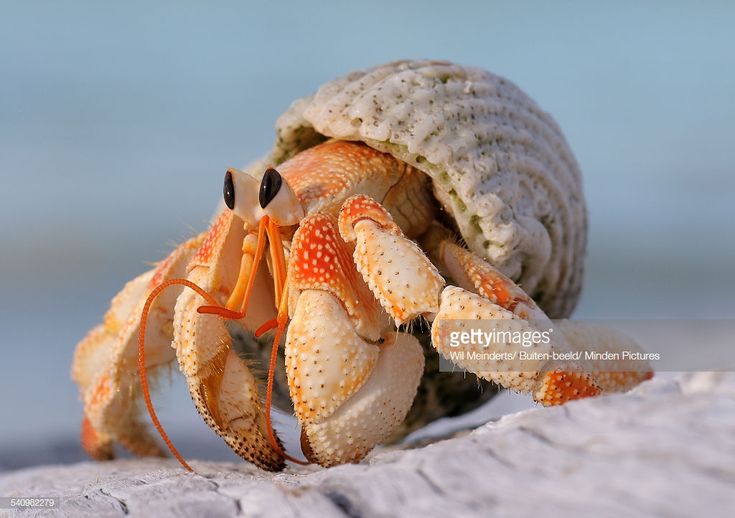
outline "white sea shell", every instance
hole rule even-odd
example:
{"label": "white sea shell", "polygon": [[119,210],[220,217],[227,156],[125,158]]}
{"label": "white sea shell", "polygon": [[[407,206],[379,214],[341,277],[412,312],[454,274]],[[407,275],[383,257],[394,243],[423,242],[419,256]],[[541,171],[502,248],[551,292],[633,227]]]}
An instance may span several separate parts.
{"label": "white sea shell", "polygon": [[324,84],[315,94],[296,101],[277,121],[277,141],[268,161],[278,163],[328,137],[362,141],[417,167],[432,177],[436,197],[452,217],[470,249],[483,256],[516,281],[553,317],[566,317],[573,311],[581,290],[586,241],[587,219],[580,170],[557,124],[512,82],[483,70],[437,61],[400,61],[357,72]]}

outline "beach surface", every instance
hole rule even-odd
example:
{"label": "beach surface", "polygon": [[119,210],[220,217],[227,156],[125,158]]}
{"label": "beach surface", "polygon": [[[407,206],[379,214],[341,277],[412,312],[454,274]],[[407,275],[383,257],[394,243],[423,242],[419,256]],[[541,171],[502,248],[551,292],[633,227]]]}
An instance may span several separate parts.
{"label": "beach surface", "polygon": [[442,441],[375,452],[364,463],[325,469],[313,466],[291,467],[279,474],[266,473],[246,463],[191,461],[196,473],[188,474],[173,460],[144,459],[28,468],[0,475],[0,495],[51,497],[58,498],[54,514],[65,516],[113,516],[151,514],[158,516],[353,516],[486,516],[488,512],[505,516],[526,516],[532,514],[576,516],[726,516],[735,506],[735,376],[731,373],[691,373],[654,378],[628,393],[576,401],[560,407],[532,409],[514,413]]}

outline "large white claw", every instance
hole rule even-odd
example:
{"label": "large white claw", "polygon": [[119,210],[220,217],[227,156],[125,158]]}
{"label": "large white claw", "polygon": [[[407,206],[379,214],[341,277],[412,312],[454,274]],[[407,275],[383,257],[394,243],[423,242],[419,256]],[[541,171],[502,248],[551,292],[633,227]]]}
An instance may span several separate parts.
{"label": "large white claw", "polygon": [[285,350],[285,359],[291,397],[296,414],[302,424],[319,422],[330,416],[339,406],[362,386],[370,375],[377,361],[379,353],[378,346],[365,342],[356,332],[344,308],[332,294],[321,290],[304,290],[299,297],[295,313],[289,327]]}
{"label": "large white claw", "polygon": [[376,444],[386,439],[405,418],[413,402],[424,368],[424,357],[422,348],[415,337],[404,333],[390,333],[380,348],[380,353],[373,372],[361,388],[342,405],[328,418],[318,423],[305,425],[302,434],[302,446],[308,459],[323,466],[331,466],[343,463],[358,462],[366,456]]}

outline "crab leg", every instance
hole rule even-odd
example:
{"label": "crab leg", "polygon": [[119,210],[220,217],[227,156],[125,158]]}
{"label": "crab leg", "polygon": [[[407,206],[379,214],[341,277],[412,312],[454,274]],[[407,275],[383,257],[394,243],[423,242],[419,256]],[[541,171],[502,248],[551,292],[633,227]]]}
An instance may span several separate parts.
{"label": "crab leg", "polygon": [[[112,446],[117,441],[138,456],[163,455],[162,451],[140,419],[139,412],[140,386],[136,377],[137,339],[141,318],[141,312],[147,293],[166,280],[184,275],[186,266],[204,238],[203,234],[182,244],[155,268],[130,281],[113,300],[102,324],[93,329],[80,343],[75,352],[71,375],[78,384],[84,404],[84,415],[81,432],[81,443],[90,456],[97,459],[112,458],[114,454]],[[147,368],[154,372],[174,359],[174,351],[170,346],[173,335],[174,304],[182,289],[176,287],[158,298],[152,308],[146,333],[147,346],[145,361]]]}
{"label": "crab leg", "polygon": [[[481,377],[518,391],[532,393],[535,400],[545,405],[560,404],[572,399],[597,395],[602,391],[585,365],[571,362],[532,361],[500,367],[494,360],[478,361],[465,353],[476,352],[477,345],[460,344],[450,348],[450,336],[470,320],[497,321],[507,331],[530,333],[551,325],[549,319],[519,287],[490,265],[432,229],[424,240],[425,246],[441,269],[462,287],[449,286],[444,289],[444,280],[421,248],[405,237],[387,210],[374,200],[363,194],[346,199],[340,212],[340,231],[345,241],[356,241],[354,260],[365,281],[385,309],[399,325],[422,315],[434,321],[432,328],[433,346],[446,357]],[[562,334],[538,354],[555,350],[569,351],[573,348]]]}
{"label": "crab leg", "polygon": [[[452,343],[452,334],[472,328],[471,321],[484,321],[492,324],[488,330],[497,329],[504,332],[521,333],[527,336],[534,332],[538,332],[541,327],[488,299],[455,286],[448,286],[441,294],[440,308],[432,324],[432,342],[435,348],[448,359],[483,378],[519,392],[531,393],[536,401],[546,405],[561,404],[573,399],[598,395],[601,391],[589,373],[578,366],[570,363],[549,363],[540,356],[538,360],[508,361],[502,367],[495,359],[479,360],[469,354],[478,351],[478,344]],[[535,346],[534,352],[539,354],[550,353],[556,345],[551,344]],[[485,352],[497,352],[502,350],[504,343],[492,342]],[[486,329],[484,325],[478,323],[478,329]],[[554,344],[558,343],[556,335]]]}
{"label": "crab leg", "polygon": [[[356,270],[351,257],[351,247],[340,238],[336,218],[323,214],[316,214],[305,218],[294,237],[288,275],[290,291],[289,304],[292,317],[286,340],[286,364],[289,387],[297,417],[302,426],[302,445],[307,458],[325,466],[359,461],[379,442],[387,438],[406,416],[415,395],[423,369],[423,352],[416,339],[407,334],[386,333],[390,323]],[[383,344],[377,340],[385,336]]]}
{"label": "crab leg", "polygon": [[438,310],[439,294],[445,283],[437,269],[414,242],[406,238],[387,210],[378,202],[365,195],[358,195],[347,199],[340,210],[339,227],[342,238],[348,242],[355,242],[354,261],[364,280],[383,307],[399,326],[422,315],[433,314]]}
{"label": "crab leg", "polygon": [[[217,316],[198,311],[204,302],[196,292],[185,289],[176,302],[174,326],[174,343],[179,366],[187,381],[190,393],[199,412],[210,427],[214,429],[237,454],[264,469],[278,470],[283,468],[284,462],[280,452],[273,448],[267,439],[268,431],[256,380],[246,364],[231,347],[231,338],[223,319]],[[238,260],[246,234],[241,220],[228,211],[224,211],[213,225],[206,239],[190,263],[187,279],[212,295],[222,303],[228,300],[236,284],[239,272],[230,266],[248,262]],[[252,330],[255,324],[273,317],[275,310],[273,290],[265,272],[261,268],[252,280],[252,293],[259,301],[239,323]]]}
{"label": "crab leg", "polygon": [[[597,345],[600,350],[603,345],[597,337],[605,337],[607,348],[636,348],[634,343],[611,331],[598,335],[599,329],[592,331],[585,325],[567,321],[553,326],[548,318],[525,292],[488,263],[445,237],[437,238],[436,234],[441,232],[435,225],[424,240],[427,249],[434,260],[460,287],[448,287],[442,292],[440,307],[432,329],[432,340],[435,347],[448,359],[453,352],[468,348],[461,344],[450,347],[449,333],[464,325],[455,321],[492,320],[502,324],[502,328],[531,332],[552,329],[558,333],[548,347],[540,346],[536,350],[580,351]],[[531,392],[537,401],[546,405],[560,404],[573,399],[595,395],[603,391],[624,391],[651,377],[652,373],[632,366],[618,366],[617,372],[602,372],[586,361],[557,363],[540,361],[536,363],[525,361],[515,370],[508,364],[500,370],[490,362],[457,361],[456,363],[486,379],[495,381],[506,387],[523,392]]]}
{"label": "crab leg", "polygon": [[[624,351],[643,352],[642,348],[631,338],[611,328],[606,326],[567,320],[562,320],[555,323],[555,328],[563,333],[568,343],[576,350],[587,350],[601,352],[620,352]],[[612,364],[608,361],[604,362],[590,361],[589,365],[596,384],[605,392],[622,392],[630,389],[642,382],[653,377],[654,373],[650,366],[639,361],[621,359]]]}

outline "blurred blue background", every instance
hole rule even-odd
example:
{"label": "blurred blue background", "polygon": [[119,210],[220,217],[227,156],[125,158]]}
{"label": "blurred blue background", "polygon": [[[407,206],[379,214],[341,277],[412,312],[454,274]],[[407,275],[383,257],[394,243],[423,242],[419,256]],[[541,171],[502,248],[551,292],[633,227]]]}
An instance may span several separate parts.
{"label": "blurred blue background", "polygon": [[[74,456],[81,406],[68,372],[75,343],[102,317],[110,299],[124,283],[206,224],[220,197],[222,172],[229,166],[242,166],[266,152],[272,144],[274,120],[293,100],[316,89],[321,83],[351,70],[401,58],[435,57],[483,67],[514,80],[559,121],[584,171],[591,226],[585,290],[577,318],[723,318],[735,315],[733,264],[735,260],[734,154],[735,144],[735,5],[731,2],[611,2],[605,6],[590,2],[370,2],[358,3],[197,3],[3,2],[0,18],[0,265],[1,285],[0,468]],[[229,455],[216,437],[203,427],[177,374],[174,387],[156,398],[173,439]]]}

